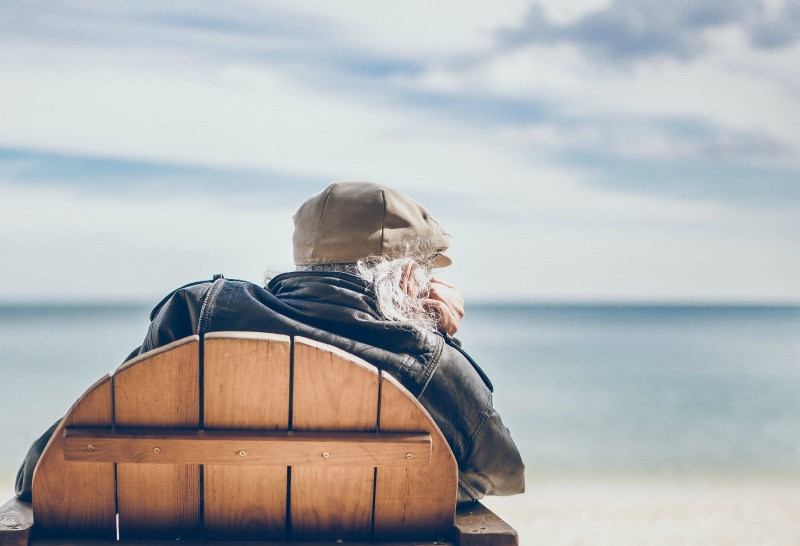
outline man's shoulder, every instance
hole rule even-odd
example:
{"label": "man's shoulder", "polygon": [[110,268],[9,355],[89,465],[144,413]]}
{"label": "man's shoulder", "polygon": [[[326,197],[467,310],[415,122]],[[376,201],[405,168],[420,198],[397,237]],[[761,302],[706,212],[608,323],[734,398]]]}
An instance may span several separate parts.
{"label": "man's shoulder", "polygon": [[161,299],[152,310],[150,316],[151,322],[167,304],[172,301],[179,300],[183,302],[192,302],[201,304],[209,293],[210,288],[215,284],[220,284],[223,282],[230,288],[241,290],[263,290],[263,287],[257,285],[249,281],[238,279],[230,279],[226,278],[221,274],[215,274],[212,278],[190,282],[174,289]]}
{"label": "man's shoulder", "polygon": [[155,305],[150,314],[150,320],[152,321],[156,316],[165,306],[169,301],[174,299],[178,295],[189,292],[203,293],[214,281],[214,279],[206,279],[208,280],[195,281],[185,284],[171,291],[165,296]]}

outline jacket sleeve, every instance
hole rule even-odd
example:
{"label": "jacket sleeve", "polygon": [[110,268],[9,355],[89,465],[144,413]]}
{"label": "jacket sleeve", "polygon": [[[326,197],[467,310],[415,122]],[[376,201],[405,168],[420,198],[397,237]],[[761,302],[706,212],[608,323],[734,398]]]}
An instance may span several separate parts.
{"label": "jacket sleeve", "polygon": [[34,469],[46,446],[60,422],[60,420],[55,423],[36,440],[31,446],[17,474],[15,485],[15,493],[22,501],[31,502],[32,482]]}
{"label": "jacket sleeve", "polygon": [[493,405],[491,383],[473,360],[457,346],[445,345],[435,371],[419,399],[432,416],[447,440],[457,460],[459,471],[459,502],[474,501],[486,495],[508,495],[525,492],[524,466],[519,452],[509,432]]}
{"label": "jacket sleeve", "polygon": [[525,485],[524,474],[524,464],[509,431],[504,425],[498,412],[494,409],[490,395],[488,404],[483,412],[485,419],[481,427],[476,432],[463,460],[459,465],[459,502],[477,500],[486,495],[510,495],[524,492]]}

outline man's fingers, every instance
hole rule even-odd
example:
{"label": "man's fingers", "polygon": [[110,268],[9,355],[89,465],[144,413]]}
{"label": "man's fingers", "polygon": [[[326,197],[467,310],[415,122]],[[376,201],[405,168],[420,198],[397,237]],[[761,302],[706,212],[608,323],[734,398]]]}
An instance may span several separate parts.
{"label": "man's fingers", "polygon": [[460,319],[464,317],[464,302],[459,292],[451,285],[447,285],[441,286],[445,283],[435,282],[430,283],[430,291],[429,298],[435,300],[439,301],[446,305],[452,313]]}
{"label": "man's fingers", "polygon": [[439,319],[439,323],[440,330],[450,335],[454,335],[457,331],[460,323],[460,318],[453,313],[449,306],[440,301],[428,298],[421,300],[423,306],[430,311],[433,311]]}
{"label": "man's fingers", "polygon": [[436,312],[439,318],[440,325],[440,329],[450,335],[454,335],[460,326],[460,322],[464,316],[464,302],[459,292],[453,285],[444,282],[437,278],[432,280],[429,287],[429,295],[427,299],[423,301],[423,305],[430,310]]}
{"label": "man's fingers", "polygon": [[431,279],[431,283],[436,283],[455,289],[455,286],[444,280],[438,277],[432,277]]}

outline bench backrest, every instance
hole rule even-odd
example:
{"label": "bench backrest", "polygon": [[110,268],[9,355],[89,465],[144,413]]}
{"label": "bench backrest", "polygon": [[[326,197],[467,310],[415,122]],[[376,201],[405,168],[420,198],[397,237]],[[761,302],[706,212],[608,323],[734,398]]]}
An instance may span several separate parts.
{"label": "bench backrest", "polygon": [[260,333],[224,332],[186,338],[133,359],[91,387],[71,408],[46,448],[33,476],[33,509],[37,528],[46,535],[131,539],[154,538],[272,540],[298,539],[375,540],[445,536],[452,531],[456,500],[457,470],[454,455],[428,413],[394,378],[358,358],[330,346],[302,338]]}

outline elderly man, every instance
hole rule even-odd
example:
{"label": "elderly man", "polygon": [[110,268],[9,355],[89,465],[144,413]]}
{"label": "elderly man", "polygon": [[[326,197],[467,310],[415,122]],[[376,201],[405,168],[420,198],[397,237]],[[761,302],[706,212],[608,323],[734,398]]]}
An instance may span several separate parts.
{"label": "elderly man", "polygon": [[[132,353],[132,357],[190,335],[219,331],[257,331],[302,336],[327,343],[354,354],[392,374],[419,399],[441,429],[459,464],[459,501],[476,500],[488,494],[507,495],[524,491],[524,466],[512,438],[493,407],[491,382],[453,337],[463,316],[463,302],[456,288],[432,275],[432,270],[452,263],[444,254],[451,239],[423,207],[397,191],[371,183],[340,182],[309,198],[294,215],[294,259],[298,270],[276,276],[264,287],[216,276],[213,280],[189,284],[169,294],[153,311],[151,324],[142,346]],[[28,500],[33,468],[49,436],[50,430],[32,448],[17,478],[17,495]]]}

